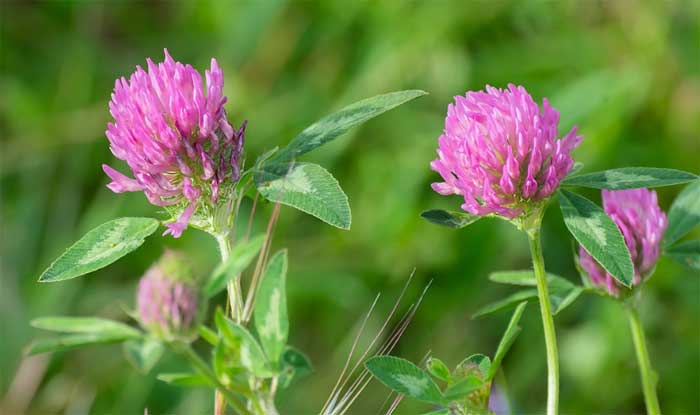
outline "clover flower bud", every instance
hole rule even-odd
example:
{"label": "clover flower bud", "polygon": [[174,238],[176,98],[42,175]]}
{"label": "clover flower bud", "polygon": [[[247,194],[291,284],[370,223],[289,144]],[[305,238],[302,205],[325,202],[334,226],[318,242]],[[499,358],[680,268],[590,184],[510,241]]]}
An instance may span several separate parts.
{"label": "clover flower bud", "polygon": [[[613,220],[620,230],[628,247],[634,267],[633,286],[636,286],[651,275],[659,256],[661,241],[668,223],[666,216],[659,206],[656,193],[647,189],[633,189],[614,191],[602,190],[602,197],[604,210]],[[594,285],[604,288],[611,296],[619,296],[622,285],[613,278],[584,248],[579,247],[579,263]]]}
{"label": "clover flower bud", "polygon": [[186,228],[197,207],[203,204],[215,205],[218,201],[222,184],[235,184],[240,177],[240,157],[243,147],[245,123],[237,130],[229,124],[223,106],[226,102],[223,92],[223,73],[216,60],[212,58],[210,70],[205,71],[205,83],[197,70],[174,60],[165,49],[165,61],[157,65],[147,58],[147,72],[139,66],[128,80],[123,77],[116,80],[109,107],[115,122],[109,122],[106,133],[112,153],[119,159],[126,161],[133,174],[131,178],[104,164],[102,169],[113,180],[107,187],[117,193],[132,191],[143,191],[149,202],[157,206],[181,206],[178,219],[167,226],[166,233],[178,238]]}
{"label": "clover flower bud", "polygon": [[456,194],[464,198],[462,209],[474,215],[482,216],[495,214],[508,219],[514,219],[527,212],[532,205],[547,198],[557,189],[560,182],[572,169],[574,162],[569,153],[580,143],[583,137],[577,134],[576,126],[559,141],[558,136],[559,113],[544,98],[541,110],[523,87],[509,84],[507,91],[488,86],[485,91],[467,92],[465,96],[455,96],[455,102],[448,106],[444,132],[439,138],[438,158],[431,162],[431,168],[442,176],[444,181],[431,184],[436,193],[444,195]]}
{"label": "clover flower bud", "polygon": [[196,336],[196,328],[203,313],[205,304],[190,270],[183,258],[177,253],[168,250],[159,261],[146,271],[145,275],[140,279],[137,294],[137,303],[139,319],[144,328],[161,338],[168,340],[189,340]]}

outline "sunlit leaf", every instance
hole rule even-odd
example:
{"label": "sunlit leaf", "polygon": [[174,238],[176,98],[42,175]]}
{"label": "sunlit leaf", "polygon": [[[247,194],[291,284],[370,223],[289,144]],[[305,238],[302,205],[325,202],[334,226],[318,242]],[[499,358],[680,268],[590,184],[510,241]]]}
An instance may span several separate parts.
{"label": "sunlit leaf", "polygon": [[482,388],[485,382],[480,378],[476,376],[469,376],[465,379],[461,380],[450,386],[445,389],[444,394],[445,399],[452,400],[459,399],[464,397],[473,392]]}
{"label": "sunlit leaf", "polygon": [[260,235],[247,241],[240,241],[233,248],[227,261],[222,263],[217,266],[210,276],[204,287],[204,292],[209,298],[224,290],[228,282],[237,277],[250,263],[257,255],[261,248],[265,240],[265,235]]}
{"label": "sunlit leaf", "polygon": [[558,197],[565,224],[572,235],[584,248],[608,273],[625,286],[631,287],[634,271],[629,252],[621,232],[611,218],[597,205],[582,196],[562,189],[558,193]]}
{"label": "sunlit leaf", "polygon": [[42,353],[63,351],[91,345],[114,343],[121,342],[127,340],[131,337],[106,333],[81,333],[77,334],[72,334],[46,339],[41,339],[33,341],[25,350],[25,354],[32,355]]}
{"label": "sunlit leaf", "polygon": [[456,229],[465,227],[481,219],[482,217],[462,212],[447,211],[436,209],[428,210],[421,213],[421,217],[422,217],[432,223]]}
{"label": "sunlit leaf", "polygon": [[672,204],[668,216],[668,225],[664,235],[664,246],[669,246],[684,236],[700,223],[700,179],[685,188],[677,197]]}
{"label": "sunlit leaf", "polygon": [[133,338],[140,337],[141,333],[140,331],[126,324],[112,320],[94,317],[77,317],[55,316],[37,318],[31,321],[30,325],[36,328],[57,332],[70,333],[95,333],[114,336],[120,336],[124,338]]}
{"label": "sunlit leaf", "polygon": [[254,314],[255,318],[255,326],[263,347],[270,361],[276,368],[287,341],[289,326],[287,311],[285,282],[287,270],[287,250],[282,250],[275,254],[270,260],[262,277],[256,299]]}
{"label": "sunlit leaf", "polygon": [[319,120],[305,129],[288,144],[271,158],[270,162],[275,163],[291,161],[304,154],[336,138],[350,129],[400,105],[428,93],[424,91],[416,90],[406,90],[375,96],[352,104]]}
{"label": "sunlit leaf", "polygon": [[224,339],[227,344],[238,348],[240,355],[240,364],[256,376],[262,378],[272,377],[274,373],[269,368],[268,360],[259,344],[247,329],[224,316],[222,311],[218,309],[215,316],[216,324]]}
{"label": "sunlit leaf", "polygon": [[158,227],[159,223],[155,218],[127,217],[112,220],[101,225],[90,231],[70,247],[44,271],[39,278],[39,282],[57,282],[81,276],[100,269],[109,265],[141,246],[147,236],[151,235]]}
{"label": "sunlit leaf", "polygon": [[616,190],[625,189],[648,188],[675,185],[689,182],[697,179],[696,175],[683,171],[671,169],[644,167],[626,167],[574,176],[570,176],[562,181],[562,185],[578,186],[591,188]]}
{"label": "sunlit leaf", "polygon": [[336,180],[329,172],[319,165],[310,163],[286,163],[278,164],[266,163],[255,175],[256,186],[261,195],[272,202],[276,202],[293,207],[311,215],[329,224],[342,229],[349,229],[351,224],[351,213],[348,199]]}
{"label": "sunlit leaf", "polygon": [[366,361],[365,364],[370,373],[392,390],[421,401],[438,404],[444,402],[441,392],[430,376],[426,372],[407,360],[392,356],[376,356]]}
{"label": "sunlit leaf", "polygon": [[451,377],[450,372],[447,366],[439,359],[434,357],[430,357],[426,363],[426,367],[429,373],[436,378],[441,380],[445,382],[451,382]]}
{"label": "sunlit leaf", "polygon": [[682,242],[672,247],[665,251],[665,254],[680,263],[692,269],[700,269],[700,240],[692,240],[690,241]]}

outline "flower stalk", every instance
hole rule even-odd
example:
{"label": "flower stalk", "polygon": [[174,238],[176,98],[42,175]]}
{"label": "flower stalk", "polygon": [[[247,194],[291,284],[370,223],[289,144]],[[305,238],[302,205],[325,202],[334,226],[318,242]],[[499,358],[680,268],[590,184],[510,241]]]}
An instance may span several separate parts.
{"label": "flower stalk", "polygon": [[649,415],[660,415],[661,413],[656,390],[657,376],[652,367],[646,344],[644,330],[640,321],[637,309],[632,304],[625,307],[627,313],[634,344],[639,367],[643,390],[646,408]]}
{"label": "flower stalk", "polygon": [[547,368],[548,372],[547,381],[548,396],[547,397],[547,415],[556,415],[558,412],[559,382],[559,366],[555,327],[553,319],[551,302],[549,296],[540,237],[540,228],[539,223],[535,228],[527,232],[535,277],[536,277],[537,288],[544,333],[547,361]]}

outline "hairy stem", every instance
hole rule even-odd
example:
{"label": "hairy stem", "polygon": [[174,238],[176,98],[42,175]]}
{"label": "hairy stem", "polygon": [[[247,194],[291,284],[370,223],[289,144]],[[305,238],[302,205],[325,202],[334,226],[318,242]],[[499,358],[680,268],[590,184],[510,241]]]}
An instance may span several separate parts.
{"label": "hairy stem", "polygon": [[552,309],[549,296],[541,244],[540,237],[540,228],[539,224],[534,230],[528,231],[529,243],[536,280],[546,348],[548,376],[547,379],[548,390],[547,405],[547,415],[556,415],[558,411],[559,379],[559,364],[555,328],[552,313]]}
{"label": "hairy stem", "polygon": [[656,384],[657,382],[656,375],[652,367],[647,348],[644,331],[637,311],[633,306],[627,306],[626,309],[631,330],[640,372],[646,408],[649,415],[658,415],[661,413],[656,390]]}

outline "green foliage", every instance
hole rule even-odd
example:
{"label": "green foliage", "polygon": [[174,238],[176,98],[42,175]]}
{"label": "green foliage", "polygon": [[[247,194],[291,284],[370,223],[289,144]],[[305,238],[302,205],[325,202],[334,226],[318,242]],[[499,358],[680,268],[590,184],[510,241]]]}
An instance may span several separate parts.
{"label": "green foliage", "polygon": [[517,307],[512,316],[508,326],[502,337],[493,360],[489,368],[489,373],[486,379],[492,379],[495,375],[503,359],[522,329],[518,324],[521,317],[528,302],[522,302]]}
{"label": "green foliage", "polygon": [[126,359],[140,372],[144,374],[149,372],[161,358],[165,350],[163,344],[159,341],[152,338],[145,337],[143,338],[127,341],[123,344],[123,348]]}
{"label": "green foliage", "polygon": [[265,235],[259,235],[247,241],[241,241],[233,248],[227,261],[219,264],[214,270],[210,276],[204,287],[204,293],[207,297],[211,297],[222,291],[231,280],[238,277],[240,273],[244,270],[257,255],[261,248],[265,240]]}
{"label": "green foliage", "polygon": [[700,179],[685,188],[674,201],[669,211],[668,218],[668,226],[664,235],[664,246],[670,246],[689,232],[700,223]]}
{"label": "green foliage", "polygon": [[[583,292],[584,288],[576,285],[564,278],[551,273],[547,273],[547,281],[552,309],[552,314],[556,315],[575,301],[579,296]],[[489,280],[499,283],[522,286],[529,286],[536,287],[536,281],[534,272],[530,271],[502,271],[489,274]],[[513,306],[519,301],[526,299],[537,298],[537,290],[523,290],[513,294],[507,298],[483,307],[473,317],[481,316]]]}
{"label": "green foliage", "polygon": [[231,353],[238,358],[238,363],[256,377],[263,378],[267,378],[273,376],[273,372],[270,368],[268,360],[258,342],[246,328],[236,323],[225,317],[222,311],[218,309],[215,315],[215,319],[216,325],[222,335],[226,348],[222,348],[225,354]]}
{"label": "green foliage", "polygon": [[478,309],[471,317],[474,319],[500,311],[514,307],[525,300],[537,299],[538,294],[536,289],[528,289],[524,290],[518,291],[502,299],[488,304]]}
{"label": "green foliage", "polygon": [[700,240],[692,240],[677,244],[665,251],[665,254],[680,263],[690,268],[700,270]]}
{"label": "green foliage", "polygon": [[429,373],[434,377],[445,382],[451,382],[451,375],[449,370],[447,366],[439,359],[431,356],[426,363],[426,367]]}
{"label": "green foliage", "polygon": [[467,378],[454,383],[446,388],[443,393],[445,399],[452,400],[463,398],[471,393],[480,389],[484,386],[484,381],[480,377],[474,376],[468,376]]}
{"label": "green foliage", "polygon": [[255,173],[255,179],[258,190],[266,199],[296,208],[313,216],[329,224],[342,229],[349,229],[351,224],[351,214],[348,199],[336,180],[329,172],[319,165],[311,163],[283,163],[279,164],[265,164]]}
{"label": "green foliage", "polygon": [[283,163],[295,160],[299,156],[312,150],[332,140],[346,132],[350,129],[402,104],[428,93],[424,91],[416,90],[407,90],[375,96],[352,104],[340,110],[321,119],[305,129],[288,144],[270,159],[270,163]]}
{"label": "green foliage", "polygon": [[288,338],[289,326],[287,311],[285,282],[287,270],[287,250],[281,250],[271,258],[263,275],[256,297],[256,303],[254,312],[255,320],[255,326],[264,350],[273,367],[277,368]]}
{"label": "green foliage", "polygon": [[105,223],[90,231],[68,249],[45,270],[39,278],[39,282],[57,282],[81,276],[105,267],[111,264],[141,246],[145,238],[153,233],[157,229],[159,222],[151,218],[126,217],[112,220]]}
{"label": "green foliage", "polygon": [[422,217],[432,223],[450,228],[457,229],[465,227],[481,219],[482,217],[462,212],[452,211],[446,211],[438,209],[431,209],[433,210],[428,210],[421,213],[421,217]]}
{"label": "green foliage", "polygon": [[616,190],[625,189],[648,188],[675,185],[690,182],[697,179],[696,175],[683,171],[672,169],[645,167],[624,167],[575,176],[568,176],[562,183],[564,185]]}
{"label": "green foliage", "polygon": [[178,386],[184,386],[188,387],[197,386],[203,386],[214,387],[215,385],[205,377],[200,374],[196,373],[186,372],[182,372],[178,373],[162,373],[157,375],[157,379],[170,384]]}
{"label": "green foliage", "polygon": [[25,349],[25,353],[32,355],[41,353],[63,351],[89,345],[121,342],[127,340],[140,338],[141,332],[125,324],[106,319],[87,317],[44,317],[32,320],[31,325],[37,328],[64,333],[76,333],[48,339],[39,339],[34,341]]}
{"label": "green foliage", "polygon": [[279,385],[283,388],[287,388],[296,381],[308,375],[313,372],[313,368],[310,359],[301,351],[291,346],[287,346],[282,354],[281,363],[281,368],[279,378]]}
{"label": "green foliage", "polygon": [[630,255],[621,232],[609,216],[598,206],[584,197],[562,189],[558,193],[558,197],[565,224],[572,235],[601,266],[617,280],[627,287],[631,287],[634,270]]}
{"label": "green foliage", "polygon": [[365,365],[371,374],[391,389],[395,391],[420,401],[437,404],[441,404],[444,400],[441,392],[437,386],[428,374],[417,366],[407,360],[392,356],[376,356],[366,361]]}

